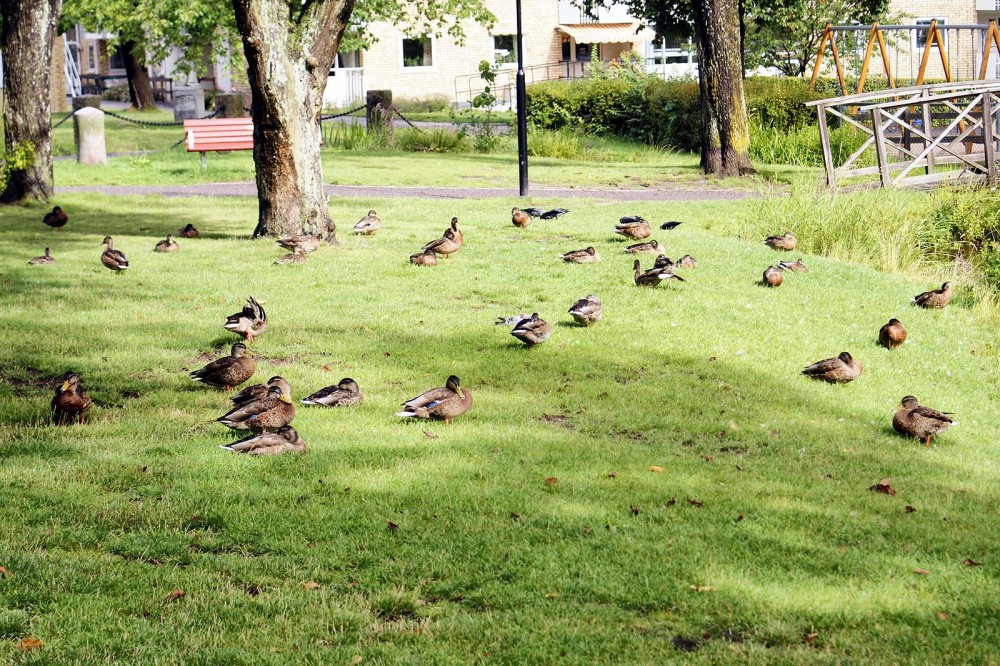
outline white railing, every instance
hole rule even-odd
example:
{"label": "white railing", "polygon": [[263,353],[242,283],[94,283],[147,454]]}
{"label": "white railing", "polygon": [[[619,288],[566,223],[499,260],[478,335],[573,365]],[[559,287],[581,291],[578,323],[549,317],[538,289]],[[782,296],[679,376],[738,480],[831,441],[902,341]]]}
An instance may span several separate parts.
{"label": "white railing", "polygon": [[331,108],[340,108],[365,100],[364,77],[364,70],[360,67],[356,68],[334,68],[330,70],[324,95],[323,102],[324,107]]}
{"label": "white railing", "polygon": [[82,85],[79,68],[71,48],[65,34],[63,34],[62,38],[65,62],[65,73],[67,92],[68,96],[72,98],[82,95]]}

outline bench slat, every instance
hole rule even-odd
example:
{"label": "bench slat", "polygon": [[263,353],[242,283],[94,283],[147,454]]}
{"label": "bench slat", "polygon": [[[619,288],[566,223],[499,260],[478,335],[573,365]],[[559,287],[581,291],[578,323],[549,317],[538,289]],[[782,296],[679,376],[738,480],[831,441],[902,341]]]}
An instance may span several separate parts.
{"label": "bench slat", "polygon": [[246,118],[233,118],[231,119],[196,119],[184,121],[186,150],[190,152],[245,150],[253,150],[253,121]]}

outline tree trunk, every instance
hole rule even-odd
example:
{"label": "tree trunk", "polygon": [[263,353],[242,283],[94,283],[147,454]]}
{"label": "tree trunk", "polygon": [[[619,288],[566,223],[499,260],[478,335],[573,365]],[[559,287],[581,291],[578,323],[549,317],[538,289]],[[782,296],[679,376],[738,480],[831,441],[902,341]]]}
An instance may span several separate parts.
{"label": "tree trunk", "polygon": [[157,110],[152,86],[145,63],[145,54],[139,49],[134,41],[124,41],[121,46],[129,87],[131,106],[137,110]]}
{"label": "tree trunk", "polygon": [[50,78],[53,43],[62,0],[0,0],[0,14],[3,24],[0,30],[0,50],[4,55],[4,144],[8,155],[19,144],[29,142],[34,146],[35,162],[25,170],[12,173],[5,188],[0,195],[0,203],[9,203],[32,199],[47,201],[53,190],[51,147],[51,123]]}
{"label": "tree trunk", "polygon": [[320,155],[320,114],[328,73],[353,10],[354,0],[318,0],[302,4],[303,10],[290,10],[287,0],[232,0],[248,66],[248,78],[252,94],[251,114],[254,124],[254,156],[260,215],[254,236],[306,233],[324,235],[332,241],[335,228],[328,212]]}
{"label": "tree trunk", "polygon": [[695,27],[698,45],[702,120],[702,147],[701,166],[706,173],[726,177],[754,173],[749,158],[749,126],[745,100],[738,0],[693,0]]}

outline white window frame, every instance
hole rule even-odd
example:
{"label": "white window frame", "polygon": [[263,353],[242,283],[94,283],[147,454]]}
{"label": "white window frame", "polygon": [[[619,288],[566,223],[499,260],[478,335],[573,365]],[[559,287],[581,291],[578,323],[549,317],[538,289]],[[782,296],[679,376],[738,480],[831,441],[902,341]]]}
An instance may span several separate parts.
{"label": "white window frame", "polygon": [[[436,38],[432,35],[419,36],[419,37],[403,35],[400,40],[400,58],[399,63],[401,71],[406,72],[426,72],[436,69],[436,60],[435,55],[436,51]],[[430,40],[431,46],[431,53],[432,65],[406,65],[403,44],[404,40],[413,40],[416,39],[426,39]]]}
{"label": "white window frame", "polygon": [[86,47],[86,52],[87,66],[86,73],[99,73],[99,66],[97,49],[97,45],[93,43],[88,43]]}
{"label": "white window frame", "polygon": [[514,57],[513,62],[504,62],[499,64],[499,69],[503,70],[508,69],[517,69],[517,38],[516,34],[502,33],[500,34],[492,34],[490,35],[493,40],[493,44],[494,62],[496,62],[496,57],[499,52],[496,48],[496,37],[502,37],[509,36],[513,38],[513,48],[511,53]]}
{"label": "white window frame", "polygon": [[[925,45],[920,45],[920,33],[922,32],[929,37],[929,28],[931,21],[937,20],[938,26],[948,26],[948,18],[931,17],[915,18],[913,24],[920,25],[928,25],[928,30],[922,31],[914,29],[914,39],[913,44],[916,49],[921,50],[924,48],[927,42],[925,37]],[[947,30],[941,32],[945,51],[947,52],[949,45],[949,34]]]}

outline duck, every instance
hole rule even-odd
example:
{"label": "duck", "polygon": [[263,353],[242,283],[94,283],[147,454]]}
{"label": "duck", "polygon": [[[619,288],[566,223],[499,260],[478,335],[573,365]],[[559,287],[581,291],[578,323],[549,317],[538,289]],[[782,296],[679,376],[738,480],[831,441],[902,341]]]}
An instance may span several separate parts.
{"label": "duck", "polygon": [[627,223],[619,223],[614,229],[614,233],[618,234],[626,238],[637,240],[641,240],[652,235],[652,229],[648,222],[644,220]]}
{"label": "duck", "polygon": [[544,343],[551,336],[552,330],[550,325],[544,320],[539,317],[537,313],[533,313],[529,318],[523,319],[516,324],[510,334],[519,340],[529,347]]}
{"label": "duck", "polygon": [[307,261],[307,256],[305,250],[300,246],[295,246],[294,250],[291,253],[281,256],[273,263],[277,265],[302,264]]}
{"label": "duck", "polygon": [[107,235],[101,243],[107,246],[101,256],[101,261],[103,265],[114,272],[119,273],[129,268],[129,262],[125,255],[120,251],[113,248],[113,239]]}
{"label": "duck", "polygon": [[602,302],[596,295],[591,294],[584,298],[577,300],[570,308],[568,312],[578,324],[585,326],[589,326],[601,319],[603,315]]}
{"label": "duck", "polygon": [[254,359],[247,355],[247,346],[239,342],[232,346],[230,355],[215,360],[209,363],[202,368],[191,372],[190,376],[193,381],[200,382],[216,387],[223,387],[228,391],[250,379],[256,370],[256,363]]}
{"label": "duck", "polygon": [[560,258],[564,261],[570,263],[596,263],[601,261],[600,254],[591,246],[580,250],[575,250],[560,254]]}
{"label": "duck", "polygon": [[645,287],[657,287],[662,281],[671,279],[683,282],[686,281],[679,276],[674,274],[669,267],[654,267],[645,271],[641,270],[641,263],[637,258],[633,265],[635,285]]}
{"label": "duck", "polygon": [[286,379],[280,376],[273,376],[265,384],[256,384],[245,388],[230,397],[230,401],[237,406],[246,404],[253,401],[265,398],[269,390],[273,386],[277,386],[280,388],[286,388],[290,395],[291,388]]}
{"label": "duck", "polygon": [[522,208],[521,211],[533,218],[536,217],[540,217],[546,212],[536,207],[529,207],[527,208]]}
{"label": "duck", "polygon": [[666,253],[664,249],[655,239],[651,241],[638,243],[626,247],[624,251],[630,254],[653,254],[658,255]]}
{"label": "duck", "polygon": [[520,228],[524,228],[528,226],[533,219],[531,215],[514,206],[511,213],[511,220],[513,225]]}
{"label": "duck", "polygon": [[54,263],[55,261],[54,257],[51,256],[49,247],[45,247],[43,256],[38,256],[33,258],[28,261],[28,265],[46,265]]}
{"label": "duck", "polygon": [[682,224],[681,222],[677,221],[669,221],[660,225],[660,230],[672,230],[676,228]]}
{"label": "duck", "polygon": [[80,385],[80,378],[75,372],[69,371],[64,374],[62,383],[55,391],[51,404],[54,424],[63,425],[76,421],[83,423],[85,415],[91,405],[91,399]]}
{"label": "duck", "polygon": [[801,272],[806,273],[810,271],[801,258],[794,262],[780,261],[779,262],[777,267],[784,271],[797,272]]}
{"label": "duck", "polygon": [[171,235],[167,235],[165,239],[157,242],[154,248],[154,252],[167,253],[171,253],[178,252],[180,248],[178,244],[174,241],[172,239]]}
{"label": "duck", "polygon": [[54,229],[59,229],[66,225],[68,221],[68,215],[59,206],[55,206],[52,211],[46,214],[42,220],[44,224]]}
{"label": "duck", "polygon": [[292,426],[286,425],[279,428],[274,432],[261,432],[260,434],[252,435],[227,445],[219,447],[233,452],[259,456],[272,456],[287,453],[295,453],[304,454],[307,449],[306,443]]}
{"label": "duck", "polygon": [[189,223],[182,228],[178,230],[177,235],[184,238],[199,238],[199,231],[195,228],[193,224]]}
{"label": "duck", "polygon": [[517,325],[520,321],[531,318],[532,315],[527,313],[521,313],[508,317],[497,317],[495,321],[495,325],[500,326],[513,327]]}
{"label": "duck", "polygon": [[916,397],[909,395],[903,398],[900,405],[895,411],[892,423],[894,430],[907,437],[912,437],[925,442],[925,447],[929,447],[931,437],[945,431],[953,425],[959,424],[951,418],[951,414],[938,411],[928,407],[920,406]]}
{"label": "duck", "polygon": [[338,406],[345,407],[360,405],[364,398],[356,381],[346,376],[335,385],[325,387],[300,400],[303,404],[312,405],[334,407]]}
{"label": "duck", "polygon": [[836,357],[830,358],[819,361],[803,369],[801,373],[806,376],[831,383],[845,383],[855,380],[862,374],[863,368],[861,364],[852,357],[847,351],[841,353]]}
{"label": "duck", "polygon": [[410,255],[409,260],[410,264],[425,266],[436,266],[438,263],[435,252],[429,249]]}
{"label": "duck", "polygon": [[431,242],[424,246],[424,251],[429,250],[437,254],[440,254],[447,258],[452,254],[458,251],[464,244],[464,237],[458,227],[458,218],[452,218],[451,227],[439,238]]}
{"label": "duck", "polygon": [[264,334],[269,326],[266,312],[260,303],[252,295],[247,298],[247,304],[243,306],[242,310],[227,317],[224,328],[229,331],[236,333],[244,337],[248,344],[252,344],[255,338]]}
{"label": "duck", "polygon": [[444,420],[446,424],[450,424],[451,420],[467,412],[471,407],[473,400],[471,392],[462,386],[459,377],[452,375],[447,378],[445,387],[433,388],[403,403],[404,409],[395,415],[402,418],[418,418]]}
{"label": "duck", "polygon": [[688,254],[683,256],[678,260],[677,265],[681,267],[688,268],[697,268],[699,264],[697,260],[691,255]]}
{"label": "duck", "polygon": [[234,430],[249,430],[253,432],[276,431],[281,427],[287,425],[294,419],[296,410],[289,391],[285,387],[271,386],[265,398],[255,400],[233,408],[223,416],[219,417],[216,421]]}
{"label": "duck", "polygon": [[769,287],[777,287],[783,284],[784,278],[782,272],[774,266],[768,266],[763,273],[762,280],[762,284]]}
{"label": "duck", "polygon": [[374,235],[382,227],[382,221],[374,209],[368,211],[365,217],[361,218],[354,226],[352,230],[355,234],[366,235]]}
{"label": "duck", "polygon": [[627,215],[619,218],[619,224],[630,224],[647,221],[640,215]]}
{"label": "duck", "polygon": [[914,297],[911,301],[918,306],[927,309],[938,309],[943,308],[949,304],[952,296],[952,283],[949,281],[943,283],[941,289],[924,292]]}
{"label": "duck", "polygon": [[292,252],[300,251],[303,253],[311,253],[319,249],[322,239],[318,236],[303,234],[283,236],[275,240],[276,244]]}
{"label": "duck", "polygon": [[762,243],[775,250],[790,251],[795,249],[797,244],[797,240],[790,230],[781,235],[773,235],[766,238]]}
{"label": "duck", "polygon": [[542,220],[549,220],[556,219],[570,212],[569,210],[562,208],[554,208],[556,209],[551,209],[543,213],[539,216]]}
{"label": "duck", "polygon": [[879,330],[878,339],[879,344],[887,349],[893,349],[903,344],[906,340],[907,336],[907,332],[904,326],[898,319],[892,318]]}
{"label": "duck", "polygon": [[668,257],[664,254],[660,254],[655,258],[653,267],[659,269],[670,269],[674,267],[675,263]]}

